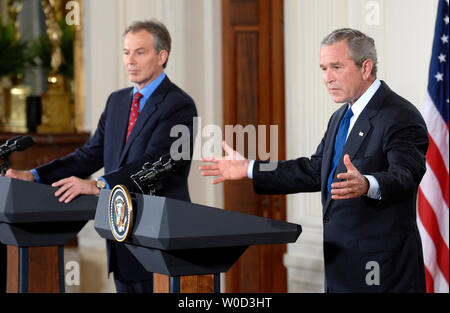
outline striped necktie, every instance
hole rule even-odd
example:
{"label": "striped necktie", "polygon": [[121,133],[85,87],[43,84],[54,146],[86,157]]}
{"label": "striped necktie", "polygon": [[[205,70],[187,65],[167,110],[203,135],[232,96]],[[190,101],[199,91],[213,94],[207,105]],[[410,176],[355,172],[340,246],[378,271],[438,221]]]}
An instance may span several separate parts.
{"label": "striped necktie", "polygon": [[126,140],[127,142],[134,126],[139,115],[140,100],[143,96],[141,93],[137,92],[134,97],[132,103],[131,111],[130,113],[128,127]]}

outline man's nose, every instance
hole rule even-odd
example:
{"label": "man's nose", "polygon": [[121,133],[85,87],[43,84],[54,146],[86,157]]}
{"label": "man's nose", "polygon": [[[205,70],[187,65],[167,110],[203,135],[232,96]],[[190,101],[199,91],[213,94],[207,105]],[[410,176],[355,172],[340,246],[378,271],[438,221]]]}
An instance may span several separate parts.
{"label": "man's nose", "polygon": [[331,70],[330,72],[330,69],[325,69],[327,70],[324,70],[323,74],[323,78],[326,83],[330,83],[334,81],[335,79],[333,74]]}
{"label": "man's nose", "polygon": [[135,63],[135,58],[133,54],[131,54],[128,56],[127,63],[130,64],[135,64],[136,62]]}

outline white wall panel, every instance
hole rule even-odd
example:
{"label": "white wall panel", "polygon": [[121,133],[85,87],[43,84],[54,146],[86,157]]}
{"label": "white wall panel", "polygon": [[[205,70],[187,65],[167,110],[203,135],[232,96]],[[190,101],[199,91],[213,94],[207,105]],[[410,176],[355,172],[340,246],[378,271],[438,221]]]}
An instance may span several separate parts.
{"label": "white wall panel", "polygon": [[[379,78],[386,81],[392,89],[419,107],[423,101],[426,88],[429,62],[437,5],[437,0],[428,1],[418,0],[397,0],[393,1],[379,0],[341,0],[337,1],[317,0],[285,0],[286,84],[287,156],[291,158],[312,155],[324,134],[330,116],[339,106],[331,101],[322,82],[319,63],[320,40],[332,30],[343,27],[358,28],[375,39],[379,58]],[[303,225],[303,231],[297,243],[288,246],[288,252],[284,260],[288,270],[288,284],[290,292],[314,292],[321,291],[323,287],[322,212],[319,192],[314,194],[300,194],[288,196],[288,220]]]}

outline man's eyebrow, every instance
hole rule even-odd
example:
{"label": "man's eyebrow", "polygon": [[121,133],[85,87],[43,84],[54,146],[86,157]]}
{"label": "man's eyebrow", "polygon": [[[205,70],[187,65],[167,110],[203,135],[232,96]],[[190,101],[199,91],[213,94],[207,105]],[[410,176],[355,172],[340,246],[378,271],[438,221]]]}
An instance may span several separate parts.
{"label": "man's eyebrow", "polygon": [[333,66],[337,65],[341,65],[344,63],[340,62],[331,62],[333,63],[325,64],[319,64],[319,67]]}
{"label": "man's eyebrow", "polygon": [[[147,48],[141,47],[134,50],[135,51],[144,50]],[[122,49],[125,51],[129,51],[129,49],[125,48]]]}

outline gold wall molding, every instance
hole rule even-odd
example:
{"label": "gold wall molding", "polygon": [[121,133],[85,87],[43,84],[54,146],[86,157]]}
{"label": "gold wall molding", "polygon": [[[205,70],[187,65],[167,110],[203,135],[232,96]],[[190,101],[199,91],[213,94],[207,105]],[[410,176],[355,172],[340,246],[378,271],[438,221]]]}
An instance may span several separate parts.
{"label": "gold wall molding", "polygon": [[77,132],[85,132],[84,119],[84,111],[85,113],[84,104],[84,71],[83,48],[83,0],[77,0],[79,7],[80,21],[79,25],[75,25],[74,48],[74,92],[75,90],[74,98],[75,104],[74,121],[75,127]]}

